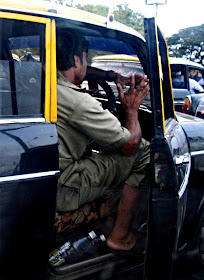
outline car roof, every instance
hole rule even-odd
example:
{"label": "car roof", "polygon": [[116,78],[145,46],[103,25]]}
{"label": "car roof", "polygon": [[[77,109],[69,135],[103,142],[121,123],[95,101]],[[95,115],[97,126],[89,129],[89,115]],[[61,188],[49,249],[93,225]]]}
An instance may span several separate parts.
{"label": "car roof", "polygon": [[79,21],[92,24],[97,25],[124,32],[138,37],[144,41],[144,37],[140,33],[133,29],[123,24],[116,21],[110,22],[109,23],[108,18],[98,15],[84,11],[70,7],[62,5],[53,4],[50,2],[44,2],[35,0],[35,2],[30,0],[2,0],[0,3],[0,11],[15,11],[24,12],[28,14],[34,14],[43,15],[47,17],[51,17],[69,19],[76,21]]}
{"label": "car roof", "polygon": [[204,70],[204,67],[200,64],[186,59],[171,57],[169,57],[169,61],[171,65],[174,64],[186,65],[189,66],[199,68],[203,70]]}

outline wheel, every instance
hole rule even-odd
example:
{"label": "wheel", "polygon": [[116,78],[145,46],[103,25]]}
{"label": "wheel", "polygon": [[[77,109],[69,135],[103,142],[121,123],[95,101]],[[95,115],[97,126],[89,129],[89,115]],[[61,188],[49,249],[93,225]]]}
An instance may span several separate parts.
{"label": "wheel", "polygon": [[97,97],[107,98],[108,99],[109,107],[110,112],[114,114],[116,111],[116,98],[114,92],[109,84],[102,78],[100,78],[94,75],[89,75],[87,78],[89,91],[88,89],[88,91],[92,96]]}

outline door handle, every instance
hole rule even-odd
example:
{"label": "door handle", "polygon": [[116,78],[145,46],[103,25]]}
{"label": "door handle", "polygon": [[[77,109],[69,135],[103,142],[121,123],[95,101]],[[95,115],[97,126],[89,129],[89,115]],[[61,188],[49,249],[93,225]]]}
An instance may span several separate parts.
{"label": "door handle", "polygon": [[186,164],[190,162],[189,157],[189,155],[179,155],[181,156],[177,156],[175,160],[175,164],[178,165]]}

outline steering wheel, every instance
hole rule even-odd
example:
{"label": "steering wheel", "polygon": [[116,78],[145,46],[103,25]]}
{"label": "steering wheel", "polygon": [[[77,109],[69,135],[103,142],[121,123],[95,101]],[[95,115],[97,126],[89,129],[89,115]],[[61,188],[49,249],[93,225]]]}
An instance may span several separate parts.
{"label": "steering wheel", "polygon": [[89,88],[88,92],[94,97],[98,97],[102,98],[106,97],[108,100],[108,108],[110,111],[110,112],[114,114],[116,111],[116,98],[113,91],[111,87],[106,81],[105,79],[92,74],[88,74],[90,75],[87,75],[86,79],[88,83],[88,88]]}

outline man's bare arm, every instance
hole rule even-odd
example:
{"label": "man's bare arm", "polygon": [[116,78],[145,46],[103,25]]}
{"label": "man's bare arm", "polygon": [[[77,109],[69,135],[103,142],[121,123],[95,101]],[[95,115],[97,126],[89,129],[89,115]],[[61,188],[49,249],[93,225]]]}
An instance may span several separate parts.
{"label": "man's bare arm", "polygon": [[97,68],[90,66],[88,66],[87,69],[87,74],[90,75],[95,75],[105,79],[105,80],[109,81],[113,81],[117,84],[119,84],[121,85],[123,89],[127,87],[125,86],[128,84],[130,84],[130,77],[125,77],[121,75],[120,74],[113,71],[107,71]]}
{"label": "man's bare arm", "polygon": [[120,99],[123,106],[125,110],[126,116],[126,128],[130,131],[131,135],[131,136],[128,142],[120,148],[122,152],[125,156],[129,157],[137,153],[140,143],[142,135],[140,124],[138,118],[138,110],[143,100],[147,95],[149,91],[149,81],[146,76],[144,76],[140,75],[136,76],[136,79],[139,79],[140,81],[139,85],[135,87],[135,75],[132,75],[131,80],[131,85],[129,90],[127,94],[125,96],[122,86],[119,84],[117,84]]}

